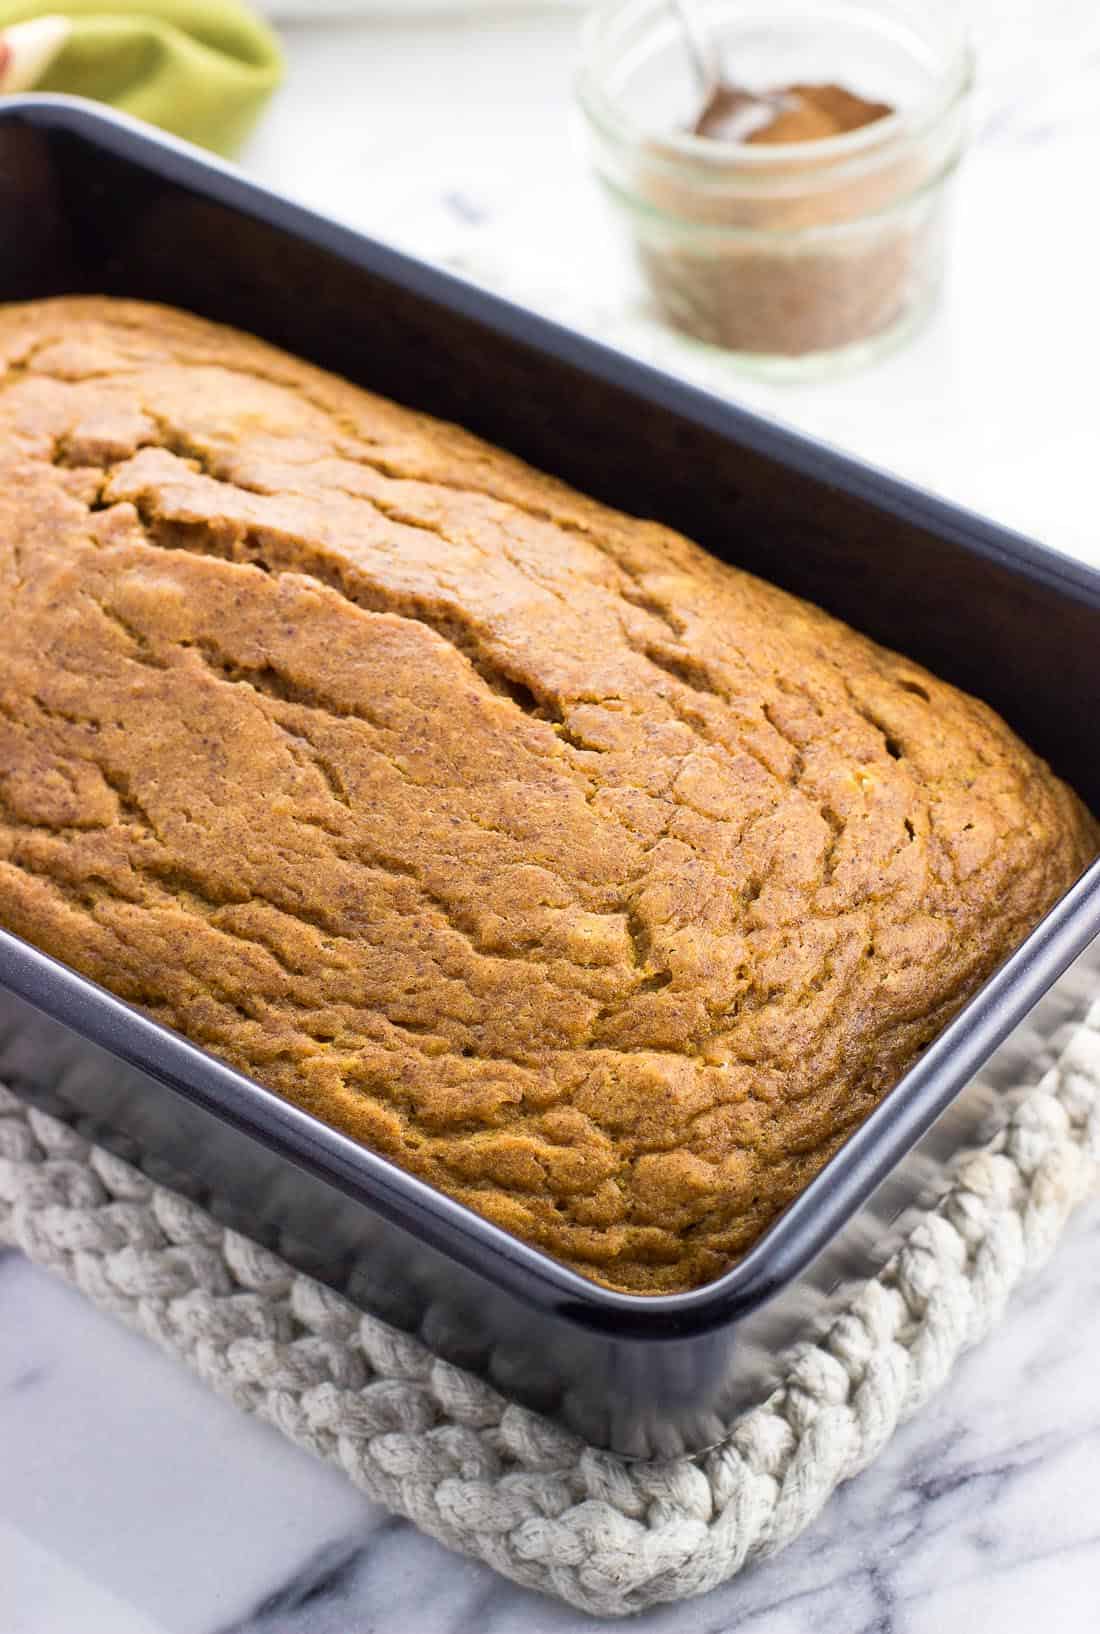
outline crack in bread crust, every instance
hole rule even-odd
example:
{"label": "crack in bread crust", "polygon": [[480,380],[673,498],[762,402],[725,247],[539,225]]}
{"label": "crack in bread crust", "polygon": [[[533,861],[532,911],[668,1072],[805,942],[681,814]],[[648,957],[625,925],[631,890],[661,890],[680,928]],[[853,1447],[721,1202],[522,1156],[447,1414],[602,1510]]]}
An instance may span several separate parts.
{"label": "crack in bread crust", "polygon": [[990,710],[781,591],[715,561],[669,530],[615,514],[480,443],[232,333],[179,313],[110,300],[68,299],[0,310],[0,921],[331,1123],[597,1280],[635,1292],[669,1292],[706,1282],[743,1253],[1097,852],[1097,829],[1077,800]]}

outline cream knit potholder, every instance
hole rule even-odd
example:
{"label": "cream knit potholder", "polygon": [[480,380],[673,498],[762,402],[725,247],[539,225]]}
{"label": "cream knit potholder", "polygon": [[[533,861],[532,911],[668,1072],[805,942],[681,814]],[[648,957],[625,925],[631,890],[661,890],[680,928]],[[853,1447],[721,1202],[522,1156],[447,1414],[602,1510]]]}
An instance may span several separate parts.
{"label": "cream knit potholder", "polygon": [[[787,1544],[814,1518],[836,1486],[864,1467],[947,1377],[959,1355],[994,1327],[1013,1288],[1048,1258],[1072,1210],[1095,1183],[1100,1147],[1100,1007],[1097,1000],[1081,1020],[1046,1036],[1022,1034],[1031,1059],[1030,1086],[1005,1094],[1006,1121],[987,1145],[958,1159],[951,1185],[936,1208],[921,1216],[883,1272],[860,1286],[820,1342],[806,1342],[787,1358],[782,1386],[736,1422],[724,1444],[695,1459],[634,1463],[601,1451],[498,1394],[482,1380],[436,1357],[423,1341],[369,1316],[200,1209],[0,1085],[0,1242],[8,1242],[178,1357],[238,1405],[341,1469],[367,1494],[451,1547],[482,1560],[519,1583],[551,1593],[586,1611],[612,1617],[704,1592]],[[1080,967],[1068,980],[1095,993],[1097,973]]]}

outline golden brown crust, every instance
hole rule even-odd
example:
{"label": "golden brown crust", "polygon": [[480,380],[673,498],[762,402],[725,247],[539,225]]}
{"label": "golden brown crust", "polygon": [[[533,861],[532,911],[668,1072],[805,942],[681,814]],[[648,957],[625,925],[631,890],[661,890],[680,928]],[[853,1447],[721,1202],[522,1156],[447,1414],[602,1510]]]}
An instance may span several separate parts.
{"label": "golden brown crust", "polygon": [[1097,852],[1097,830],[1080,804],[987,708],[777,589],[723,566],[668,530],[611,513],[469,437],[374,398],[246,337],[171,311],[99,299],[67,299],[0,311],[0,921],[333,1124],[594,1278],[630,1291],[665,1292],[705,1282],[741,1254]]}

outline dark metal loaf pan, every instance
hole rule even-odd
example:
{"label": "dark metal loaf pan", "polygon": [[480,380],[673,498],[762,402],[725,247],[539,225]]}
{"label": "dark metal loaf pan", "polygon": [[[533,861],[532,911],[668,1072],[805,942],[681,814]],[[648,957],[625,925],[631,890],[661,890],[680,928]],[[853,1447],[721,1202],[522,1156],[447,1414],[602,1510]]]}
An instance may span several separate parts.
{"label": "dark metal loaf pan", "polygon": [[[1100,637],[1100,575],[301,209],[176,143],[73,99],[10,99],[0,111],[0,299],[86,291],[155,299],[236,325],[417,408],[458,421],[602,500],[680,528],[717,554],[789,587],[991,702],[1096,807],[1100,807],[1100,728],[1092,684]],[[843,1279],[879,1263],[906,1208],[940,1182],[943,1160],[972,1136],[996,1089],[965,1086],[1100,930],[1100,868],[1093,868],[970,1004],[744,1260],[713,1284],[682,1296],[639,1297],[602,1290],[319,1123],[16,939],[0,934],[0,1076],[171,1183],[203,1197],[225,1217],[391,1321],[419,1330],[439,1352],[484,1373],[504,1392],[566,1421],[598,1443],[639,1456],[697,1448],[715,1440],[740,1404],[767,1384],[777,1346],[826,1309]]]}

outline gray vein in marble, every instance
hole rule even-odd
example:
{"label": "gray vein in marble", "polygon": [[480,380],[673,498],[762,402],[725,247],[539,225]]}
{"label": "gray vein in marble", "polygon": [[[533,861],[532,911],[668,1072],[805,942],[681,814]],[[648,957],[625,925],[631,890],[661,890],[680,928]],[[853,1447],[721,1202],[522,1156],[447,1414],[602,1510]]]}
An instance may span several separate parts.
{"label": "gray vein in marble", "polygon": [[464,227],[479,227],[491,218],[487,207],[465,192],[453,189],[440,194],[441,203]]}
{"label": "gray vein in marble", "polygon": [[[323,1627],[327,1607],[346,1599],[368,1548],[360,1539],[346,1539],[327,1544],[306,1561],[287,1581],[264,1596],[260,1603],[242,1618],[224,1626],[216,1634],[277,1634],[299,1621],[303,1613],[308,1612],[314,1630]],[[401,1524],[394,1516],[379,1525],[378,1531]]]}
{"label": "gray vein in marble", "polygon": [[0,1391],[10,1395],[18,1395],[23,1393],[48,1379],[51,1371],[45,1364],[36,1364],[18,1371],[7,1379],[0,1382]]}

